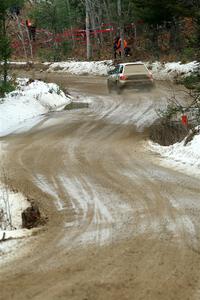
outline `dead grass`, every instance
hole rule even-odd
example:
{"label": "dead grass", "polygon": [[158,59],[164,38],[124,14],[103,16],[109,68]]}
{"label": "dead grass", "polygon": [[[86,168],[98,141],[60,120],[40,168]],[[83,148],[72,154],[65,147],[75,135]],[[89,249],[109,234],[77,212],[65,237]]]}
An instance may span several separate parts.
{"label": "dead grass", "polygon": [[189,128],[185,126],[184,126],[179,122],[175,122],[163,120],[162,119],[160,120],[155,122],[150,128],[149,135],[151,140],[163,146],[168,146],[178,142],[180,142],[187,136],[189,132]]}

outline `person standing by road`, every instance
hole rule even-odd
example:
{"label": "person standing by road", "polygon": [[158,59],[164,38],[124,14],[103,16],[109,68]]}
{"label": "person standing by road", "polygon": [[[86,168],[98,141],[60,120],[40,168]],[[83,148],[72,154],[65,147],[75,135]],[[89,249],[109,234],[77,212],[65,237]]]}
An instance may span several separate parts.
{"label": "person standing by road", "polygon": [[34,22],[33,22],[29,19],[26,20],[26,25],[28,29],[29,35],[30,40],[31,40],[35,41],[36,39],[36,26]]}
{"label": "person standing by road", "polygon": [[[119,36],[115,38],[114,43],[114,56],[115,60],[118,54],[121,58],[122,50],[121,44],[121,39]],[[124,38],[124,54],[125,56],[129,56],[130,54],[130,47],[128,47],[128,44],[126,40]]]}

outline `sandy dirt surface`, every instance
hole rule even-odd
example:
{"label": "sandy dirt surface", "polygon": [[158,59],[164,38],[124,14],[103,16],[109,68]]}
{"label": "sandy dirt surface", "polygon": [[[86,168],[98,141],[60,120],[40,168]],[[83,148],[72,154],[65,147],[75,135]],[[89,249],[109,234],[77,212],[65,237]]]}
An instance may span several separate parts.
{"label": "sandy dirt surface", "polygon": [[25,132],[18,132],[2,139],[6,152],[4,159],[1,163],[7,171],[10,184],[38,202],[43,213],[48,216],[48,222],[39,233],[22,242],[21,247],[9,261],[3,256],[0,260],[0,300],[16,299],[52,300],[56,299],[75,300],[134,300],[179,300],[200,299],[200,261],[199,180],[159,165],[159,157],[149,151],[146,146],[147,134],[145,129],[155,116],[154,110],[166,104],[167,88],[161,85],[151,92],[128,92],[121,95],[108,95],[104,78],[77,77],[65,75],[45,74],[37,74],[42,78],[61,84],[70,90],[76,99],[90,102],[88,108],[49,114],[36,126]]}

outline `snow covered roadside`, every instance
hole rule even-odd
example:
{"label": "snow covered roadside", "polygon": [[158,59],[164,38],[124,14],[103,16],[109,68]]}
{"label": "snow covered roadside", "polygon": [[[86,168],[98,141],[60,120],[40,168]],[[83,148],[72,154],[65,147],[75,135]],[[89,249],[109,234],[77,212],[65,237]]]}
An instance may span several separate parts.
{"label": "snow covered roadside", "polygon": [[[187,137],[181,142],[168,146],[161,146],[152,142],[149,142],[150,149],[155,152],[160,154],[163,159],[161,163],[168,167],[172,167],[179,170],[191,175],[200,177],[200,133],[199,131],[200,127],[196,127],[196,133],[190,141],[186,143]],[[154,78],[161,80],[165,79],[168,74],[168,80],[172,80],[171,81],[189,76],[194,72],[200,70],[200,63],[194,61],[190,63],[186,64],[174,63],[170,63],[163,65],[156,63],[152,64],[152,70],[154,74]]]}
{"label": "snow covered roadside", "polygon": [[[29,63],[25,62],[15,61],[12,62],[10,61],[6,62],[10,65],[18,65],[25,66]],[[0,65],[3,65],[3,62],[0,62]]]}
{"label": "snow covered roadside", "polygon": [[[92,62],[84,61],[79,62],[75,61],[59,62],[50,64],[49,67],[48,72],[65,72],[77,75],[108,75],[108,71],[112,70],[114,67],[113,60],[106,60],[104,61],[90,61]],[[199,63],[195,61],[189,63],[183,64],[180,62],[173,62],[167,63],[155,62],[151,63],[147,62],[146,65],[151,69],[153,76],[155,80],[168,80],[172,81],[178,78],[181,78],[189,75],[199,67],[200,67]]]}
{"label": "snow covered roadside", "polygon": [[9,190],[8,188],[1,184],[0,185],[0,262],[2,257],[4,260],[4,255],[9,253],[10,255],[19,245],[19,239],[21,239],[32,235],[32,230],[24,229],[22,227],[22,219],[21,215],[24,210],[30,206],[30,204],[22,194],[20,193]]}
{"label": "snow covered roadside", "polygon": [[[70,60],[72,61],[66,61],[53,63],[49,62],[44,62],[43,65],[47,68],[47,72],[57,72],[70,73],[76,75],[92,75],[107,76],[109,71],[114,68],[114,60],[94,61],[76,61]],[[188,62],[190,63],[172,62],[162,62],[157,61],[153,62],[144,62],[151,71],[155,80],[168,80],[173,81],[185,77],[189,75],[198,68],[200,67],[200,63],[196,61]],[[25,66],[28,64],[25,62],[10,62],[11,65],[21,66]]]}
{"label": "snow covered roadside", "polygon": [[[23,230],[22,227],[22,220],[21,213],[32,204],[20,193],[16,191],[12,190],[11,190],[4,184],[0,183],[0,241],[9,239],[15,237],[19,237],[24,234],[27,230]],[[0,157],[3,161],[4,157],[4,145],[1,141],[0,146]],[[6,182],[6,174],[5,170],[1,168],[0,170],[2,178],[3,176]],[[1,249],[1,242],[0,244],[0,251]]]}
{"label": "snow covered roadside", "polygon": [[187,174],[191,174],[199,176],[200,174],[200,150],[199,152],[200,146],[200,134],[198,134],[194,136],[194,138],[186,145],[184,145],[185,141],[185,138],[182,142],[173,144],[174,145],[166,146],[161,146],[152,142],[149,142],[149,148],[153,151],[160,154],[164,159],[162,162],[163,164],[180,170],[189,173]]}
{"label": "snow covered roadside", "polygon": [[[40,116],[52,111],[62,110],[65,106],[71,102],[71,97],[65,95],[56,84],[50,83],[48,84],[41,81],[30,81],[27,79],[18,79],[18,86],[16,90],[6,95],[4,99],[0,99],[0,137],[4,136],[21,128],[29,129],[39,121],[44,116]],[[0,256],[10,253],[20,245],[19,239],[32,235],[32,230],[22,229],[22,219],[21,214],[30,204],[22,194],[8,189],[7,187],[0,183]],[[3,161],[4,147],[4,143],[0,141],[0,156]]]}
{"label": "snow covered roadside", "polygon": [[14,91],[10,93],[3,99],[0,105],[0,136],[4,136],[14,131],[21,126],[27,120],[31,121],[32,119],[33,123],[38,122],[36,118],[42,115],[51,111],[57,111],[62,110],[65,106],[71,102],[71,98],[65,95],[64,92],[59,89],[58,85],[51,83],[47,83],[40,81],[34,81],[29,84],[28,79],[20,79],[18,88]]}
{"label": "snow covered roadside", "polygon": [[0,241],[4,239],[4,240],[16,237],[20,237],[25,235],[28,230],[24,229],[22,229],[22,219],[21,215],[24,210],[30,206],[30,204],[22,194],[20,193],[9,190],[8,188],[1,184],[0,187]]}
{"label": "snow covered roadside", "polygon": [[177,79],[180,79],[187,76],[191,75],[191,73],[195,71],[200,67],[200,63],[194,61],[189,63],[183,64],[180,62],[176,62],[164,63],[156,62],[149,64],[151,63],[147,63],[147,66],[151,69],[153,76],[155,80],[168,80],[173,81]]}
{"label": "snow covered roadside", "polygon": [[60,72],[66,72],[77,75],[107,75],[109,70],[113,69],[113,61],[111,60],[106,60],[104,61],[90,61],[92,62],[86,61],[74,61],[58,62],[54,63],[49,66],[48,72],[55,72],[53,71]]}

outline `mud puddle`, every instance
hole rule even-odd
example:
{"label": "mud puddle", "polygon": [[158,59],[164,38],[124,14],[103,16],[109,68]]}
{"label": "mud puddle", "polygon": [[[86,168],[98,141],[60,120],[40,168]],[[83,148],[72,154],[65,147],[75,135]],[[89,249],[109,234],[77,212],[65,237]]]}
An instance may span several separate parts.
{"label": "mud puddle", "polygon": [[73,110],[87,108],[89,107],[89,103],[85,102],[71,102],[71,103],[66,105],[64,109],[65,110]]}

